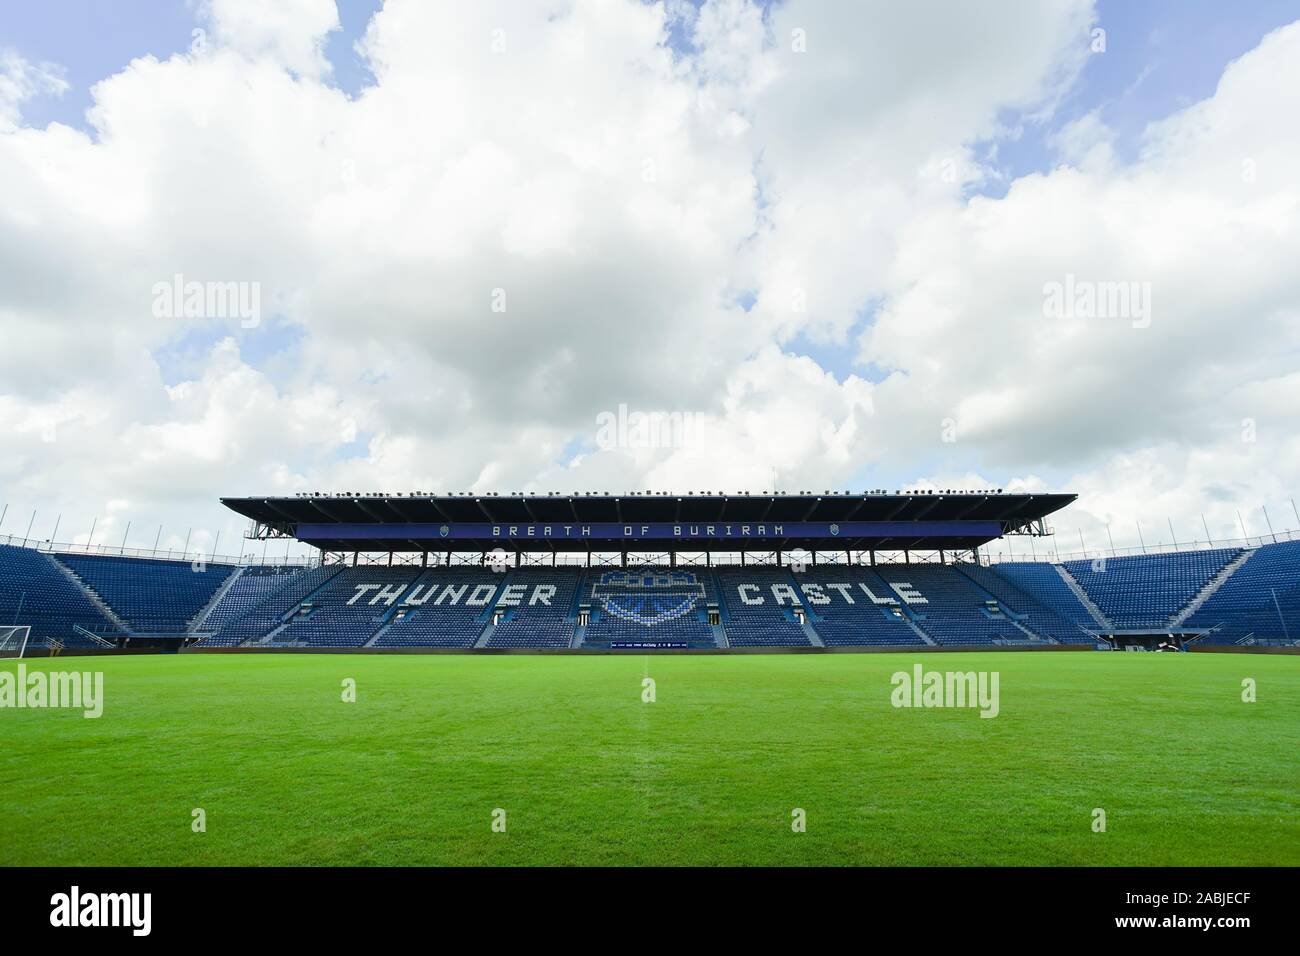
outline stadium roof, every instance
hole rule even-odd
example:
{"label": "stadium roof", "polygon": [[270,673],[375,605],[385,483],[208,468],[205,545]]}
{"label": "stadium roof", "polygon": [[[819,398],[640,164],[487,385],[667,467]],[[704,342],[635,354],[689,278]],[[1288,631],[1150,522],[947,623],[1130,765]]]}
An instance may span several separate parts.
{"label": "stadium roof", "polygon": [[538,551],[766,551],[802,548],[822,550],[923,550],[975,548],[1010,532],[1045,533],[1041,520],[1075,500],[1074,494],[957,493],[821,493],[694,494],[351,494],[221,498],[224,505],[255,522],[260,536],[290,536],[326,551],[489,551],[494,549]]}

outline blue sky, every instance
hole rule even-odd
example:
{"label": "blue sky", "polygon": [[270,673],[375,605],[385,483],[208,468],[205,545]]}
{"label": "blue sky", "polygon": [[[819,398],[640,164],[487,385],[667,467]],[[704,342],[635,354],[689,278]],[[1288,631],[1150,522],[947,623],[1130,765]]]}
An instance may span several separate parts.
{"label": "blue sky", "polygon": [[[150,0],[146,2],[118,2],[114,0],[51,0],[47,2],[7,4],[0,13],[0,49],[14,49],[31,62],[51,62],[61,66],[70,88],[61,96],[43,96],[24,105],[24,120],[28,125],[42,127],[53,121],[88,130],[84,114],[92,103],[91,89],[96,82],[120,70],[133,59],[149,55],[161,60],[191,48],[194,30],[203,26],[200,0]],[[326,52],[333,68],[332,83],[353,95],[372,80],[355,47],[373,13],[382,5],[380,0],[338,0],[341,29],[331,35]]]}
{"label": "blue sky", "polygon": [[[1123,156],[1135,148],[1145,124],[1211,94],[1226,64],[1255,46],[1265,33],[1296,18],[1298,8],[1294,0],[1259,0],[1231,6],[1231,16],[1225,16],[1225,4],[1213,0],[1103,0],[1099,4],[1100,23],[1107,31],[1107,53],[1090,61],[1077,88],[1067,97],[1050,123],[1026,129],[1020,141],[1003,141],[998,151],[1010,178],[1050,166],[1051,157],[1044,140],[1060,125],[1100,107],[1108,124],[1117,130]],[[26,105],[23,118],[33,127],[58,122],[84,128],[92,84],[124,67],[133,58],[149,55],[162,59],[189,48],[193,30],[201,24],[198,0],[159,0],[125,3],[114,0],[51,0],[39,3],[7,4],[0,13],[0,48],[13,48],[30,60],[62,65],[70,88],[62,97],[45,96]],[[381,0],[337,0],[342,29],[332,35],[326,51],[337,87],[354,94],[369,82],[368,70],[353,48]]]}

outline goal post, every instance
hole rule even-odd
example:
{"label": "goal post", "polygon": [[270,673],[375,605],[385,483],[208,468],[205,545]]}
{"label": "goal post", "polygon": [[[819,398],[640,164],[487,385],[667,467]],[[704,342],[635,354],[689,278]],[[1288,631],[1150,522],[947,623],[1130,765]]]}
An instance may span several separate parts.
{"label": "goal post", "polygon": [[18,626],[0,626],[0,659],[24,657],[28,643],[30,627],[26,625]]}

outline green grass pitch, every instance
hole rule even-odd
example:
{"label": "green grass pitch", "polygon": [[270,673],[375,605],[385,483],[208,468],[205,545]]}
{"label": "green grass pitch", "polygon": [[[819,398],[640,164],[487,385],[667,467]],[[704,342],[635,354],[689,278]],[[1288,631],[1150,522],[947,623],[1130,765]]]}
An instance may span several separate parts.
{"label": "green grass pitch", "polygon": [[[104,671],[105,710],[98,720],[65,710],[0,710],[0,865],[541,864],[1300,865],[1300,657],[1225,654],[982,653],[638,656],[200,655],[28,660],[29,669]],[[972,710],[896,709],[890,704],[890,675],[919,661],[928,670],[999,671],[1001,713],[989,720]],[[1257,681],[1258,702],[1242,702],[1242,679]],[[356,679],[356,703],[341,700],[344,678]],[[792,831],[792,809],[806,812],[806,833]],[[642,702],[644,676],[655,679],[656,701]],[[206,812],[206,833],[192,832],[193,809]],[[1106,812],[1106,832],[1093,832],[1094,807]],[[494,809],[505,809],[506,832],[492,830]]]}

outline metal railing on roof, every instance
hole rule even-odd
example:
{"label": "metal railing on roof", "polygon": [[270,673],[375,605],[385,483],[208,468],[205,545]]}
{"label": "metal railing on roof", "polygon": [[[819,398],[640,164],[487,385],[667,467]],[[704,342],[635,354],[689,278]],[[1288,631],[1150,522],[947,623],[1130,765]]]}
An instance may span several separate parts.
{"label": "metal railing on roof", "polygon": [[1086,550],[1062,551],[1055,549],[1037,549],[1030,552],[1014,552],[998,548],[1009,539],[992,542],[981,549],[981,563],[986,565],[1013,562],[1036,562],[1061,563],[1066,561],[1203,551],[1210,550],[1256,548],[1270,544],[1300,540],[1300,530],[1289,530],[1265,535],[1223,540],[1155,544],[1144,547],[1131,547],[1114,549],[1104,548]]}
{"label": "metal railing on roof", "polygon": [[66,554],[116,556],[146,559],[196,562],[200,561],[206,564],[229,565],[313,567],[321,563],[318,555],[283,557],[266,556],[264,560],[261,554],[249,553],[242,556],[202,552],[197,550],[186,552],[181,550],[128,548],[67,542],[53,542],[13,535],[0,535],[0,544],[26,548],[48,554]]}

